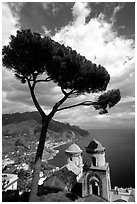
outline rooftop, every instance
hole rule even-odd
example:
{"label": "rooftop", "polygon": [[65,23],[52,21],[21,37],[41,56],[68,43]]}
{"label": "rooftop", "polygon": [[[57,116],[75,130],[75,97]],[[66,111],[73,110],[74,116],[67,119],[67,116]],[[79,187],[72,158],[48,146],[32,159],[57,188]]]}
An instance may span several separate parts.
{"label": "rooftop", "polygon": [[76,178],[76,174],[74,172],[67,170],[69,169],[65,166],[62,168],[61,168],[57,171],[53,173],[50,177],[46,178],[46,180],[44,182],[44,187],[52,189],[56,189],[64,191],[68,191],[74,186],[77,181]]}
{"label": "rooftop", "polygon": [[67,153],[81,153],[82,151],[78,145],[74,143],[75,144],[70,145],[67,150],[64,151]]}
{"label": "rooftop", "polygon": [[88,153],[99,152],[103,152],[105,149],[101,144],[100,142],[95,139],[89,143],[88,147],[86,147],[86,152]]}
{"label": "rooftop", "polygon": [[93,194],[92,195],[82,198],[80,198],[76,201],[79,202],[108,202],[106,200]]}
{"label": "rooftop", "polygon": [[64,192],[60,191],[56,193],[49,193],[51,194],[44,195],[40,197],[39,196],[37,202],[72,202],[65,194]]}

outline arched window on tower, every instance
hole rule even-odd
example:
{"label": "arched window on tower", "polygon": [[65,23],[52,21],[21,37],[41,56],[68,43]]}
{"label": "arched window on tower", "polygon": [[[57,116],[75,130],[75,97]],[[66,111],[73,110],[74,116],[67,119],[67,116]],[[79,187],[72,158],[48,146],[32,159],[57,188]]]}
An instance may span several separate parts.
{"label": "arched window on tower", "polygon": [[98,182],[94,181],[92,183],[92,193],[95,195],[99,196],[99,187]]}
{"label": "arched window on tower", "polygon": [[94,195],[100,196],[99,182],[97,179],[91,178],[89,182],[89,195],[95,194]]}
{"label": "arched window on tower", "polygon": [[97,166],[96,161],[96,157],[92,157],[92,162],[93,166]]}
{"label": "arched window on tower", "polygon": [[72,157],[70,157],[70,161],[72,161]]}

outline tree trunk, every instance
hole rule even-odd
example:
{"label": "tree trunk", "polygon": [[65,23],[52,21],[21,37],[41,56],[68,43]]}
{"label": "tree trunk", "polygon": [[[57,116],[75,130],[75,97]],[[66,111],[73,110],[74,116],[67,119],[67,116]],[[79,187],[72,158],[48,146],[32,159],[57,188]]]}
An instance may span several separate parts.
{"label": "tree trunk", "polygon": [[47,116],[46,118],[42,120],[42,126],[41,133],[38,146],[36,155],[35,160],[34,170],[32,179],[31,190],[29,200],[29,202],[36,202],[37,197],[38,185],[39,177],[41,169],[41,166],[42,156],[44,148],[46,136],[48,127],[50,120]]}

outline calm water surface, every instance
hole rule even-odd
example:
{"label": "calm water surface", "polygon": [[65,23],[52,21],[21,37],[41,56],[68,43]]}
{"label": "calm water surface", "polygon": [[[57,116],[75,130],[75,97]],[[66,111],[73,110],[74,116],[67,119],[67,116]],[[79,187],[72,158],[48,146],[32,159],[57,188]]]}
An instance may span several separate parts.
{"label": "calm water surface", "polygon": [[[90,164],[90,155],[88,155],[85,151],[85,147],[88,146],[89,142],[93,140],[94,138],[98,140],[106,149],[106,161],[109,162],[111,174],[111,181],[112,189],[114,186],[123,187],[135,187],[135,131],[133,130],[107,130],[101,129],[103,130],[90,130],[90,135],[86,137],[84,137],[80,139],[76,142],[83,150],[83,157],[84,163]],[[56,148],[60,151],[59,152],[53,159],[49,161],[49,163],[60,167],[64,165],[66,160],[65,151],[70,145],[70,143],[61,146]]]}

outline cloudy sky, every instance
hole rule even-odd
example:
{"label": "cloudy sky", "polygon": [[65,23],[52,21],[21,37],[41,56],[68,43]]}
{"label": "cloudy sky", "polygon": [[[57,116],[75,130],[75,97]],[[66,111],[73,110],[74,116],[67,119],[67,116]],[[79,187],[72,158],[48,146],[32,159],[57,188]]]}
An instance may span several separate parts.
{"label": "cloudy sky", "polygon": [[[97,64],[100,64],[107,69],[111,77],[110,83],[108,89],[115,89],[120,88],[122,99],[116,106],[109,110],[109,113],[105,115],[99,115],[97,111],[90,107],[79,107],[59,112],[55,115],[54,119],[76,125],[86,129],[99,128],[134,128],[135,108],[135,50],[134,46],[135,34],[135,6],[133,2],[129,2],[125,3],[121,2],[112,2],[108,3],[98,2],[82,2],[84,3],[76,2],[77,3],[69,2],[54,3],[44,2],[22,2],[9,3],[3,2],[2,15],[2,45],[7,45],[9,41],[9,36],[16,33],[16,30],[30,28],[32,31],[51,36],[54,40],[69,46],[88,59]],[[2,106],[3,113],[10,113],[30,111],[36,110],[31,99],[27,85],[23,85],[14,78],[14,74],[3,68],[2,75]],[[51,110],[51,108],[62,96],[60,88],[51,82],[45,86],[37,86],[36,93],[40,103],[47,113]],[[87,98],[91,99],[91,96],[81,96],[79,98],[67,101],[68,105],[84,100]]]}

